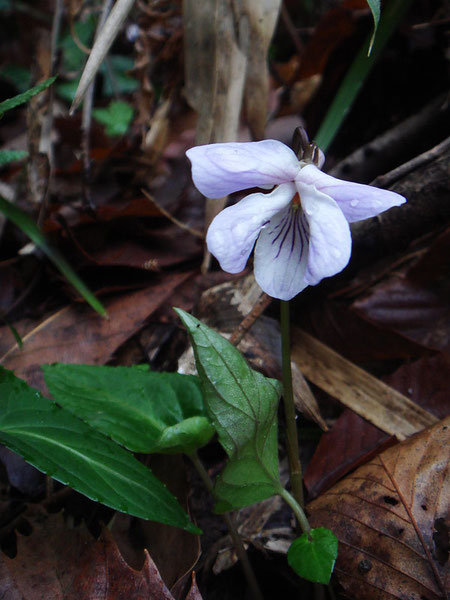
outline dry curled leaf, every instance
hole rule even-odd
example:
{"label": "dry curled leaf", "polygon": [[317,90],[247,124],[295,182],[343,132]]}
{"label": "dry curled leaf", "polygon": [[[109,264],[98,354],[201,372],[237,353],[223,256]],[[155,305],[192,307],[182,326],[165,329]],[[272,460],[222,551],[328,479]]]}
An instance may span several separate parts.
{"label": "dry curled leaf", "polygon": [[448,569],[449,491],[448,477],[450,416],[432,427],[385,451],[347,477],[309,505],[310,523],[331,528],[339,540],[339,551],[335,572],[348,597],[360,600],[436,600],[445,598],[449,583]]}

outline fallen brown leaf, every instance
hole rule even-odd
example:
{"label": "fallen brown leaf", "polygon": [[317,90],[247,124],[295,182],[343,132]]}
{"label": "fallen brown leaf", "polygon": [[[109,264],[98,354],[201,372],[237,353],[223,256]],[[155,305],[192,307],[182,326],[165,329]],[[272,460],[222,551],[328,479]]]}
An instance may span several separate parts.
{"label": "fallen brown leaf", "polygon": [[[111,530],[122,555],[130,565],[136,569],[141,568],[144,561],[144,548],[148,551],[154,560],[165,583],[175,597],[174,586],[182,591],[185,587],[186,580],[199,558],[200,552],[200,540],[198,536],[193,536],[177,528],[136,518],[123,514],[116,514]],[[189,486],[187,480],[184,460],[181,455],[153,455],[147,457],[146,463],[155,475],[165,483],[169,489],[177,498],[185,509],[189,511],[188,502]]]}
{"label": "fallen brown leaf", "polygon": [[351,410],[346,407],[330,430],[322,435],[313,456],[304,473],[304,483],[308,491],[309,500],[315,498],[345,476],[352,470],[365,463],[386,448],[396,442],[395,438],[386,434]]}
{"label": "fallen brown leaf", "polygon": [[448,524],[450,491],[448,477],[450,416],[432,427],[383,452],[308,505],[311,525],[330,527],[339,539],[339,549],[335,572],[347,595],[358,600],[436,600],[445,598],[449,583],[448,566]]}
{"label": "fallen brown leaf", "polygon": [[[142,569],[136,570],[130,567],[122,557],[109,531],[104,529],[98,540],[93,539],[85,527],[68,529],[61,515],[50,515],[39,509],[34,516],[33,533],[29,536],[17,535],[17,556],[12,559],[3,555],[0,559],[0,597],[12,600],[37,600],[42,598],[56,600],[140,600],[151,598],[153,600],[174,600],[162,579],[155,564],[147,552]],[[202,600],[194,580],[189,599]]]}
{"label": "fallen brown leaf", "polygon": [[439,418],[444,418],[449,413],[449,399],[448,374],[450,371],[450,355],[445,352],[441,353],[431,357],[423,357],[416,361],[410,362],[406,362],[402,365],[395,372],[384,378],[384,381],[394,388],[410,397],[412,401],[416,402]]}
{"label": "fallen brown leaf", "polygon": [[[450,305],[448,299],[447,278],[443,270],[437,277],[431,270],[433,281],[417,282],[402,274],[394,273],[388,278],[372,288],[366,296],[356,301],[353,305],[355,312],[384,329],[393,331],[416,343],[420,344],[431,350],[443,350],[448,351],[450,347]],[[442,257],[448,257],[448,246]],[[446,263],[445,270],[449,269]]]}
{"label": "fallen brown leaf", "polygon": [[[119,346],[137,332],[152,313],[167,301],[173,291],[191,276],[190,272],[178,274],[166,274],[163,278],[144,290],[114,298],[104,303],[110,316],[108,320],[102,318],[90,308],[83,305],[70,305],[57,312],[25,334],[21,331],[23,342],[22,350],[13,344],[0,361],[5,368],[15,371],[16,375],[25,379],[29,384],[45,390],[40,365],[45,363],[62,362],[96,364],[105,364]],[[6,335],[13,339],[11,334],[4,328]]]}

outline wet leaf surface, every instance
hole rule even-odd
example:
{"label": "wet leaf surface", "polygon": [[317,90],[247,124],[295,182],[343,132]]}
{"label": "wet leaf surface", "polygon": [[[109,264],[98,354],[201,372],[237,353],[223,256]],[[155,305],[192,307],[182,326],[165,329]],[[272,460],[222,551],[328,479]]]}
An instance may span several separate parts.
{"label": "wet leaf surface", "polygon": [[277,449],[277,410],[281,389],[280,382],[265,377],[258,372],[251,369],[237,349],[218,333],[203,324],[190,314],[177,309],[177,313],[188,331],[194,350],[197,367],[204,391],[207,412],[218,434],[220,442],[229,457],[229,461],[217,481],[214,490],[217,512],[224,512],[243,507],[265,499],[279,492],[281,485],[279,477]]}
{"label": "wet leaf surface", "polygon": [[159,373],[150,371],[145,364],[128,367],[119,367],[66,364],[42,365],[46,383],[55,401],[70,412],[83,420],[92,427],[134,452],[189,453],[206,444],[215,433],[207,418],[198,377],[173,373]]}
{"label": "wet leaf surface", "polygon": [[146,519],[150,519],[184,528],[189,531],[199,533],[198,529],[190,523],[188,517],[175,498],[159,480],[130,453],[107,437],[50,400],[5,369],[0,366],[0,441],[40,470],[64,484],[73,488],[90,498],[118,510]]}

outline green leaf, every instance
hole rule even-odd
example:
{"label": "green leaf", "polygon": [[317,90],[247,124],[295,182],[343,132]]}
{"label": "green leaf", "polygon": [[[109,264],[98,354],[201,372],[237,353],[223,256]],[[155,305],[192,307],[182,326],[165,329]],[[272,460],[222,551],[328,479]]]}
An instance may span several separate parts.
{"label": "green leaf", "polygon": [[0,103],[0,117],[6,112],[17,106],[27,102],[31,98],[42,91],[50,86],[55,80],[56,76],[50,78],[36,86],[30,89],[23,93],[6,100]]}
{"label": "green leaf", "polygon": [[175,309],[189,332],[195,355],[197,367],[205,392],[205,401],[210,418],[218,432],[219,440],[230,458],[225,469],[216,482],[214,493],[217,500],[216,511],[223,512],[249,505],[279,493],[282,488],[279,480],[277,446],[277,408],[282,386],[278,381],[266,378],[250,368],[238,350],[221,336],[184,311]]}
{"label": "green leaf", "polygon": [[135,452],[190,453],[207,443],[216,432],[206,417],[200,382],[197,377],[172,373],[153,372],[142,366],[116,367],[57,363],[42,366],[46,383],[53,397],[58,403],[94,428]]}
{"label": "green leaf", "polygon": [[0,168],[12,162],[19,161],[25,158],[29,154],[25,151],[17,150],[0,150]]}
{"label": "green leaf", "polygon": [[349,112],[359,92],[372,68],[381,54],[382,50],[413,0],[391,0],[385,7],[381,16],[376,37],[369,57],[368,52],[370,45],[370,39],[368,39],[352,63],[340,86],[338,91],[326,114],[314,139],[317,145],[325,152],[333,140]]}
{"label": "green leaf", "polygon": [[380,17],[380,0],[366,0],[371,10],[373,17],[374,23],[374,27],[371,39],[369,45],[368,54],[370,55],[378,28]]}
{"label": "green leaf", "polygon": [[0,198],[0,211],[25,233],[48,257],[55,265],[69,282],[73,285],[84,299],[102,316],[106,316],[106,310],[100,302],[92,293],[73,270],[61,254],[49,245],[45,237],[29,216],[14,205],[1,197]]}
{"label": "green leaf", "polygon": [[118,94],[133,93],[139,86],[139,82],[127,72],[134,67],[134,62],[132,58],[120,55],[112,55],[107,58],[107,64],[103,63],[100,70],[103,75],[103,94],[108,97]]}
{"label": "green leaf", "polygon": [[0,442],[16,452],[35,467],[92,499],[118,510],[143,518],[176,526],[194,533],[200,532],[189,520],[185,512],[163,484],[142,464],[130,453],[42,395],[38,390],[30,387],[10,371],[0,367]]}
{"label": "green leaf", "polygon": [[126,133],[133,118],[133,109],[131,105],[123,101],[113,101],[105,108],[97,108],[92,111],[95,119],[104,125],[106,134],[113,137],[123,135]]}
{"label": "green leaf", "polygon": [[308,533],[304,533],[298,538],[294,540],[289,549],[287,555],[288,563],[299,576],[310,581],[324,584],[328,584],[331,576],[337,556],[338,548],[338,541],[335,535],[328,529],[320,527],[315,529],[311,529]]}

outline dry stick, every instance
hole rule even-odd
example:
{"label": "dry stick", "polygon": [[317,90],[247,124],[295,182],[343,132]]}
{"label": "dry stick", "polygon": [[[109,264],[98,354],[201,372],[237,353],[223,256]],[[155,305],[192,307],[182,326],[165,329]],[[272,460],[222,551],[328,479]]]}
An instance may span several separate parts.
{"label": "dry stick", "polygon": [[80,103],[92,80],[100,67],[101,64],[127,16],[135,0],[117,0],[107,20],[99,33],[91,50],[89,57],[82,74],[78,86],[69,114],[73,114]]}
{"label": "dry stick", "polygon": [[[85,206],[94,209],[90,193],[91,164],[90,155],[90,137],[92,118],[92,111],[95,89],[95,75],[86,92],[83,104],[81,132],[82,132],[82,153],[83,175],[82,181],[83,187],[83,200]],[[96,30],[96,37],[97,37],[105,22],[112,8],[113,0],[105,0]]]}
{"label": "dry stick", "polygon": [[[385,173],[390,170],[397,156],[401,156],[405,148],[414,148],[422,145],[422,138],[428,135],[430,131],[445,131],[446,123],[446,108],[448,101],[448,93],[444,93],[435,98],[416,114],[406,119],[359,148],[339,162],[328,173],[335,177],[354,180],[366,183],[377,177],[379,173]],[[436,143],[441,141],[435,137],[435,141],[429,143]]]}
{"label": "dry stick", "polygon": [[370,183],[376,187],[387,188],[394,184],[395,182],[404,177],[411,172],[433,161],[446,152],[450,147],[450,137],[448,137],[440,143],[429,150],[417,156],[396,168],[385,174],[378,176]]}
{"label": "dry stick", "polygon": [[141,188],[141,192],[146,196],[146,198],[152,202],[164,216],[181,229],[190,233],[194,236],[204,240],[204,234],[200,231],[193,228],[178,220],[165,209],[145,190]]}
{"label": "dry stick", "polygon": [[270,304],[272,302],[273,298],[263,292],[251,310],[234,330],[229,341],[234,345],[238,346],[244,336],[258,318]]}
{"label": "dry stick", "polygon": [[[251,566],[240,536],[233,524],[229,514],[225,512],[222,516],[226,524],[233,542],[235,549],[242,566],[246,578],[252,593],[254,600],[263,600],[263,596],[260,589],[255,575]],[[197,453],[194,451],[193,453],[188,455],[192,461],[207,490],[212,494],[213,490],[213,483],[208,474],[204,466],[200,460]]]}

